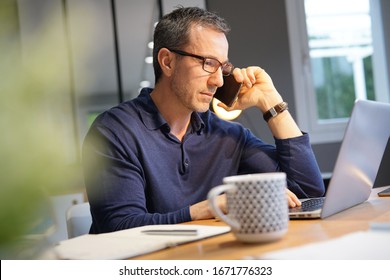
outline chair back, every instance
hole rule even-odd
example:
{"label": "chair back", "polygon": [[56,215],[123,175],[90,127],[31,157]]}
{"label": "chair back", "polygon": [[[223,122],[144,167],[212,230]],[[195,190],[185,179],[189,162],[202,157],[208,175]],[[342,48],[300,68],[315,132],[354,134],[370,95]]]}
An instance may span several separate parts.
{"label": "chair back", "polygon": [[90,206],[88,202],[84,202],[86,203],[76,204],[71,206],[67,211],[66,216],[67,230],[68,234],[68,238],[73,238],[81,235],[88,234],[92,223],[92,217],[90,211]]}

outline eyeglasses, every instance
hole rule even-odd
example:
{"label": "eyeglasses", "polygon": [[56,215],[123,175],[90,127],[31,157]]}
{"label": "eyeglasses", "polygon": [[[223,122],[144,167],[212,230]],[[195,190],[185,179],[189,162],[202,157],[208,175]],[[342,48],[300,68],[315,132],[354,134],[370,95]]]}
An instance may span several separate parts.
{"label": "eyeglasses", "polygon": [[215,73],[221,66],[222,72],[223,76],[229,76],[232,72],[234,68],[234,67],[230,62],[222,63],[218,60],[214,58],[200,56],[183,51],[179,50],[169,49],[169,51],[170,51],[183,56],[188,56],[193,57],[199,59],[203,61],[203,70],[209,73]]}

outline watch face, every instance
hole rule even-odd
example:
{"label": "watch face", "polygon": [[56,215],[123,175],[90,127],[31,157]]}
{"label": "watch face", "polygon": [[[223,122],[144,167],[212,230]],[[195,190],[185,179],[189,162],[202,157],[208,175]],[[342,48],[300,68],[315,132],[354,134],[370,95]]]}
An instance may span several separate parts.
{"label": "watch face", "polygon": [[263,115],[264,120],[268,122],[269,119],[276,116],[280,113],[288,109],[288,103],[286,102],[282,102],[278,104],[271,108],[266,112]]}
{"label": "watch face", "polygon": [[275,117],[278,113],[275,109],[274,107],[269,110],[269,111],[271,115],[271,117]]}

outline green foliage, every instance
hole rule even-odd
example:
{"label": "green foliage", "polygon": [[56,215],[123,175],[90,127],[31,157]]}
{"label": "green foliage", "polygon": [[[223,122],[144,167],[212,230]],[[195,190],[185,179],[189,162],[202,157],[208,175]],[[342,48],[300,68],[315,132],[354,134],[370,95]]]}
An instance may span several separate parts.
{"label": "green foliage", "polygon": [[[321,62],[315,65],[322,65],[323,82],[315,81],[317,85],[315,89],[316,90],[316,94],[318,113],[318,118],[322,120],[342,118],[348,118],[350,115],[356,98],[354,84],[354,79],[352,71],[348,72],[346,68],[352,69],[352,66],[344,59],[339,57],[335,58],[329,57],[331,58],[320,58]],[[364,59],[367,95],[368,99],[375,99],[374,87],[373,85],[372,62],[371,57]]]}
{"label": "green foliage", "polygon": [[2,134],[0,144],[0,241],[0,252],[24,235],[30,233],[40,219],[43,206],[47,205],[49,195],[61,192],[72,178],[73,174],[68,174],[66,149],[62,149],[65,137],[63,127],[71,124],[57,122],[58,118],[57,113],[66,111],[63,98],[66,92],[66,86],[62,77],[61,63],[63,54],[56,52],[58,42],[50,28],[57,23],[53,21],[38,28],[37,32],[31,35],[27,43],[30,48],[26,57],[21,56],[21,46],[15,9],[7,0],[0,5],[0,130]]}
{"label": "green foliage", "polygon": [[363,60],[365,75],[366,79],[366,83],[367,99],[370,100],[376,100],[375,93],[373,69],[372,60],[372,55],[367,57]]}

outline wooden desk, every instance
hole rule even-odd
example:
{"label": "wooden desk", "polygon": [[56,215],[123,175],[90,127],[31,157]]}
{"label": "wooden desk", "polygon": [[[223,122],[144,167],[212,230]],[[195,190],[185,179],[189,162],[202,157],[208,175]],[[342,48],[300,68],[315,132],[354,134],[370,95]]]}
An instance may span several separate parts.
{"label": "wooden desk", "polygon": [[[289,228],[287,234],[280,240],[271,243],[261,244],[256,243],[252,244],[246,244],[236,240],[233,234],[229,233],[199,241],[193,242],[186,244],[137,257],[132,259],[145,260],[156,260],[197,259],[201,260],[222,259],[241,259],[247,256],[257,256],[270,251],[288,248],[314,242],[322,241],[341,236],[356,231],[369,229],[370,222],[390,222],[390,197],[378,197],[377,192],[386,188],[386,187],[374,189],[368,201],[322,220],[318,219],[312,220],[293,220],[289,222]],[[187,223],[190,224],[213,225],[226,225],[222,222],[213,219]]]}

